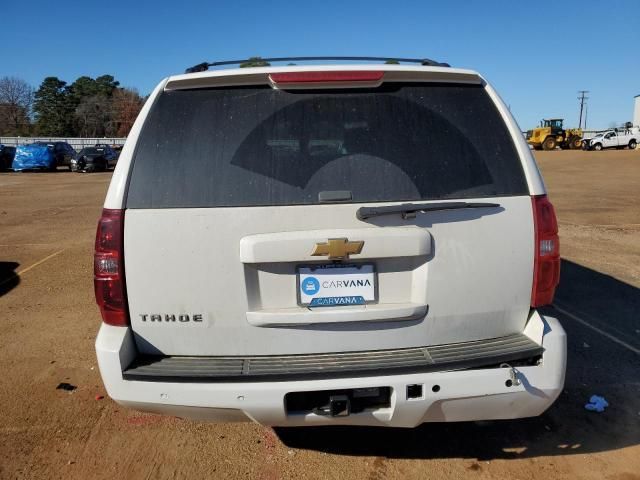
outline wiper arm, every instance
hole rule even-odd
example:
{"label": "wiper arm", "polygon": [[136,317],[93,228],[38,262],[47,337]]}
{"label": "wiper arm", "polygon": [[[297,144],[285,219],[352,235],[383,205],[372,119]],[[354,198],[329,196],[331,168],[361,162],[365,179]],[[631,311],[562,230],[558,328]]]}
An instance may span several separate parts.
{"label": "wiper arm", "polygon": [[365,220],[372,217],[400,213],[403,219],[415,218],[417,212],[428,212],[448,210],[486,208],[491,208],[500,207],[500,204],[494,203],[470,202],[446,202],[442,203],[411,203],[396,205],[377,207],[361,207],[357,210],[356,215],[359,220]]}

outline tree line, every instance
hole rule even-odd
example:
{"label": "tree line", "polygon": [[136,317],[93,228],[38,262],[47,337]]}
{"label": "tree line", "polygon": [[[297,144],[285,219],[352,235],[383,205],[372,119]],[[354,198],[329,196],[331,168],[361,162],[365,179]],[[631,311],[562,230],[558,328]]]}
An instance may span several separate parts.
{"label": "tree line", "polygon": [[36,91],[25,81],[15,77],[0,77],[0,136],[105,137],[126,137],[145,101],[135,89],[121,87],[112,75],[103,75],[95,78],[81,76],[70,84],[56,77],[46,77]]}
{"label": "tree line", "polygon": [[[54,76],[46,77],[36,90],[23,79],[7,76],[0,78],[0,136],[107,137],[123,137],[127,136],[145,100],[135,89],[121,87],[112,75],[102,75],[95,78],[81,76],[70,84]],[[264,66],[269,65],[259,57],[252,57],[240,67]]]}

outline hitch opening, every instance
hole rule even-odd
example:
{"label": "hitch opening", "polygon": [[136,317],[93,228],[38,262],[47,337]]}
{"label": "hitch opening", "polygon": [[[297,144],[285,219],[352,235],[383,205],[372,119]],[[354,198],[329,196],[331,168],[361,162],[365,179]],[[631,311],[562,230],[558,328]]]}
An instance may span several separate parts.
{"label": "hitch opening", "polygon": [[307,414],[311,413],[329,417],[344,417],[367,410],[373,410],[383,408],[389,408],[391,404],[391,387],[372,387],[368,388],[299,392],[290,392],[285,395],[285,407],[287,414]]}

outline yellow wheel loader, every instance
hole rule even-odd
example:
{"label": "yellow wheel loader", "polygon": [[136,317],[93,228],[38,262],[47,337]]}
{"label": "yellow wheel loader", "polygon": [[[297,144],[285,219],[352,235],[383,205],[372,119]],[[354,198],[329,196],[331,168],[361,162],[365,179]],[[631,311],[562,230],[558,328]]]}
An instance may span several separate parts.
{"label": "yellow wheel loader", "polygon": [[554,150],[558,145],[563,149],[580,149],[581,147],[583,134],[582,129],[563,129],[563,119],[543,119],[540,124],[540,127],[527,131],[526,141],[537,150]]}

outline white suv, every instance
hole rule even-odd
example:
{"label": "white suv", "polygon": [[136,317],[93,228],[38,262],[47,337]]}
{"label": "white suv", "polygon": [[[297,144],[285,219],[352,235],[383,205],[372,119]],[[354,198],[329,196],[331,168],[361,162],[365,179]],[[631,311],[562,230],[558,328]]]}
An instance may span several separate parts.
{"label": "white suv", "polygon": [[207,64],[162,81],[151,95],[133,127],[111,181],[97,233],[95,259],[95,290],[103,321],[96,343],[99,366],[108,394],[118,403],[145,411],[216,421],[252,421],[275,426],[330,425],[374,425],[412,427],[425,422],[515,418],[539,415],[552,404],[564,387],[566,336],[557,319],[542,314],[537,307],[551,303],[559,278],[560,256],[555,215],[533,157],[512,116],[492,87],[477,73],[427,61],[417,65],[383,64],[376,57],[367,63],[244,68],[207,71]]}

